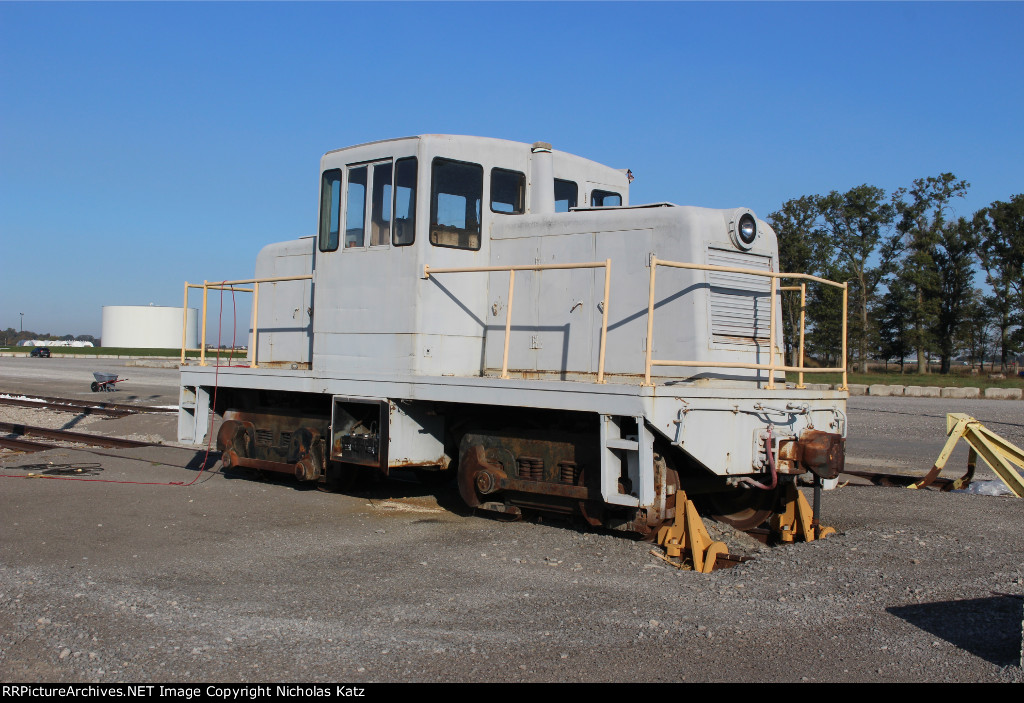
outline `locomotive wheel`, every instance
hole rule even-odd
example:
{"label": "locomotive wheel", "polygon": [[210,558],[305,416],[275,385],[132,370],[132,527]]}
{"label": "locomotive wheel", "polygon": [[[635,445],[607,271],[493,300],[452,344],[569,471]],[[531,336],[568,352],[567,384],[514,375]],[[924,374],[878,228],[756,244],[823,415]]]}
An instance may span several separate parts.
{"label": "locomotive wheel", "polygon": [[781,494],[781,487],[769,491],[757,489],[737,489],[732,491],[715,493],[701,497],[706,504],[712,518],[742,531],[754,529],[767,520],[771,516]]}

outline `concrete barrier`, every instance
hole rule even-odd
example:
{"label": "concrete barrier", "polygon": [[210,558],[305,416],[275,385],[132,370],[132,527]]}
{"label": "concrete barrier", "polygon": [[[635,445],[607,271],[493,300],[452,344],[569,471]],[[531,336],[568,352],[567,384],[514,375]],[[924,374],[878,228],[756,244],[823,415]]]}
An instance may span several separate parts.
{"label": "concrete barrier", "polygon": [[849,384],[849,396],[864,396],[868,394],[868,386],[863,384]]}
{"label": "concrete barrier", "polygon": [[984,390],[984,397],[987,399],[1012,400],[1021,400],[1024,396],[1024,392],[1020,389],[991,387]]}
{"label": "concrete barrier", "polygon": [[908,397],[929,397],[936,398],[940,397],[940,387],[905,386],[904,396]]}
{"label": "concrete barrier", "polygon": [[981,396],[979,387],[946,387],[941,389],[940,396],[944,398],[965,399],[975,399]]}
{"label": "concrete barrier", "polygon": [[167,368],[177,368],[180,364],[180,359],[168,360],[170,359],[152,358],[141,357],[139,358],[133,358],[125,360],[125,366],[128,367]]}
{"label": "concrete barrier", "polygon": [[868,387],[868,395],[875,397],[886,397],[892,395],[891,387],[887,385],[877,384],[873,384]]}

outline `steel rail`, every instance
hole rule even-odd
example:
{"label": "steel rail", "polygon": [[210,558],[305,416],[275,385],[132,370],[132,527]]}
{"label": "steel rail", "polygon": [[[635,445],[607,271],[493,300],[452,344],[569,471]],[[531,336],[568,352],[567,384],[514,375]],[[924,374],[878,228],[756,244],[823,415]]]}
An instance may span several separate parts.
{"label": "steel rail", "polygon": [[12,438],[0,438],[0,447],[28,453],[31,453],[53,448],[58,445],[33,442],[25,440],[21,440]]}
{"label": "steel rail", "polygon": [[13,423],[0,422],[0,431],[20,436],[33,436],[111,448],[130,448],[152,446],[160,446],[149,442],[144,442],[62,430],[56,430]]}
{"label": "steel rail", "polygon": [[[15,401],[31,403],[30,407],[37,407],[41,405],[50,404],[57,406],[78,407],[94,410],[114,410],[128,414],[135,413],[177,413],[177,408],[163,408],[151,406],[136,405],[107,402],[93,402],[76,398],[69,398],[27,395],[18,393],[28,400],[23,401],[19,398],[0,398],[0,402]],[[1,392],[6,395],[16,395],[10,392]]]}
{"label": "steel rail", "polygon": [[115,417],[125,417],[135,412],[112,408],[95,407],[68,403],[49,402],[41,399],[37,401],[9,398],[0,398],[0,405],[18,407],[61,411],[86,415],[101,415]]}

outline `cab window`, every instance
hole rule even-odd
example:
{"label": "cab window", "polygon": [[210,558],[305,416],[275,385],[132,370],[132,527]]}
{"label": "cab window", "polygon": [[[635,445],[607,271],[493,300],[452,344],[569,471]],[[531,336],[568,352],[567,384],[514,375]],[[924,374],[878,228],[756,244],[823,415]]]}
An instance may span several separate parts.
{"label": "cab window", "polygon": [[572,208],[577,207],[578,201],[578,187],[575,182],[566,180],[554,179],[554,186],[555,212],[567,212]]}
{"label": "cab window", "polygon": [[432,245],[474,250],[479,250],[481,234],[481,208],[483,189],[483,167],[478,164],[451,160],[438,157],[432,161],[431,192],[430,239]]}
{"label": "cab window", "polygon": [[393,237],[393,245],[398,246],[413,245],[415,236],[415,215],[417,176],[417,158],[406,158],[396,161],[394,179],[395,183],[393,219],[394,226]]}
{"label": "cab window", "polygon": [[365,224],[365,204],[368,169],[367,165],[357,167],[348,167],[348,185],[346,193],[346,219],[345,248],[362,247],[364,242]]}
{"label": "cab window", "polygon": [[591,194],[591,206],[598,207],[619,206],[622,204],[621,195],[614,192],[599,190],[594,190]]}
{"label": "cab window", "polygon": [[496,168],[491,171],[490,205],[492,212],[508,214],[522,214],[525,210],[524,206],[525,196],[525,175],[520,172]]}
{"label": "cab window", "polygon": [[342,176],[339,168],[326,171],[322,175],[320,213],[319,246],[321,251],[335,251],[339,245],[339,232]]}
{"label": "cab window", "polygon": [[372,168],[372,188],[370,230],[370,246],[388,245],[391,240],[392,192],[392,162],[388,162],[375,164]]}

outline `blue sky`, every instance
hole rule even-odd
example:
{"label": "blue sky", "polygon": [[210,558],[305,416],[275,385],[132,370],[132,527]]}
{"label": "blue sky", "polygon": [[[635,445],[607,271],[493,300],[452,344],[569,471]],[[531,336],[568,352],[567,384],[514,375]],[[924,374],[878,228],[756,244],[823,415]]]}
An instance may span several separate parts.
{"label": "blue sky", "polygon": [[668,201],[713,207],[750,206],[763,218],[788,198],[869,183],[890,190],[947,170],[973,184],[961,215],[1024,191],[1024,45],[1024,3],[613,3],[0,3],[0,329],[20,324],[37,332],[100,334],[102,305],[147,304],[181,305],[182,282],[249,277],[261,246],[315,232],[319,157],[328,150],[366,141],[422,133],[457,133],[553,143],[554,147],[635,172],[632,202]]}

